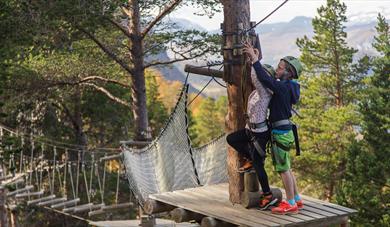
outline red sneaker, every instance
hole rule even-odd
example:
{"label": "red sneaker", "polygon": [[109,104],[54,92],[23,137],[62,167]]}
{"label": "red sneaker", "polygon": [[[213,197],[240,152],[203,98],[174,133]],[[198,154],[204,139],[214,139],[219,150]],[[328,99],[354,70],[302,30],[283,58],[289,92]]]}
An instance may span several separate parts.
{"label": "red sneaker", "polygon": [[278,201],[277,198],[273,198],[273,195],[271,194],[267,195],[261,194],[260,199],[259,206],[261,210],[265,210],[267,209],[271,206],[275,205],[277,202]]}
{"label": "red sneaker", "polygon": [[303,204],[303,200],[301,199],[297,201],[296,202],[297,206],[299,210],[302,209],[303,209],[304,205]]}
{"label": "red sneaker", "polygon": [[283,201],[279,204],[279,206],[271,209],[272,213],[277,214],[298,214],[298,207],[296,203],[294,205],[290,205],[287,201]]}

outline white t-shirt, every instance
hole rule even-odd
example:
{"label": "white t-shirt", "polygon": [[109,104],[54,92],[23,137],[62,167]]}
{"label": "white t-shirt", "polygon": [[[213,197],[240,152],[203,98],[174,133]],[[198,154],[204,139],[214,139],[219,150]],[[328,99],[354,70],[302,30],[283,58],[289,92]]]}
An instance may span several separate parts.
{"label": "white t-shirt", "polygon": [[[254,69],[252,67],[251,74],[251,78],[252,82],[255,87],[255,88],[249,96],[248,101],[247,110],[247,114],[249,118],[249,122],[252,123],[261,123],[265,121],[267,119],[268,107],[270,101],[272,96],[272,92],[268,89],[263,86],[259,80],[258,80]],[[258,129],[251,129],[248,125],[244,126],[254,132],[263,132],[268,131],[266,127]]]}

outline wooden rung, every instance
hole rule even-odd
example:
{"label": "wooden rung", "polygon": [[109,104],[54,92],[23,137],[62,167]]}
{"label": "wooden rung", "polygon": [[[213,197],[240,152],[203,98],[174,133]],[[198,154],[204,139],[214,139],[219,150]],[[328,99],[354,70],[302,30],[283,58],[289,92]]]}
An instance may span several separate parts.
{"label": "wooden rung", "polygon": [[55,209],[59,208],[63,208],[69,206],[73,206],[73,207],[77,205],[77,204],[80,200],[80,198],[77,198],[69,201],[65,201],[65,202],[52,205],[51,208]]}
{"label": "wooden rung", "polygon": [[8,192],[7,195],[8,197],[13,196],[19,193],[32,190],[34,187],[33,185],[29,185],[24,188],[15,190],[15,191]]}
{"label": "wooden rung", "polygon": [[36,196],[43,195],[44,193],[44,191],[38,191],[36,192],[30,192],[18,194],[16,194],[15,198],[20,198],[32,196]]}
{"label": "wooden rung", "polygon": [[69,213],[74,211],[74,209],[79,208],[86,207],[88,207],[94,204],[92,203],[87,203],[89,204],[84,204],[72,207],[65,208],[64,207],[63,212],[67,212]]}
{"label": "wooden rung", "polygon": [[56,198],[56,196],[54,195],[51,195],[44,197],[33,200],[27,201],[27,205],[30,205],[37,204],[37,203],[49,200]]}
{"label": "wooden rung", "polygon": [[0,177],[0,181],[6,180],[14,177],[13,176],[13,175],[10,174],[10,175]]}
{"label": "wooden rung", "polygon": [[97,204],[95,205],[93,204],[90,206],[75,208],[73,211],[73,213],[79,213],[84,212],[89,210],[90,211],[101,209],[102,206],[104,206],[104,204]]}
{"label": "wooden rung", "polygon": [[6,180],[3,182],[1,182],[2,185],[6,185],[13,184],[23,183],[24,181],[23,177],[25,176],[25,173],[21,174],[17,174],[13,177],[10,179]]}
{"label": "wooden rung", "polygon": [[101,209],[99,210],[97,210],[88,212],[88,216],[91,217],[97,215],[103,214],[107,212],[106,211]]}
{"label": "wooden rung", "polygon": [[7,180],[7,182],[4,182],[1,184],[2,186],[13,185],[25,183],[23,179],[12,180],[11,178],[11,180]]}
{"label": "wooden rung", "polygon": [[42,202],[40,202],[36,205],[41,206],[46,206],[58,203],[61,203],[67,200],[67,198],[57,198],[55,199]]}
{"label": "wooden rung", "polygon": [[115,154],[117,155],[113,155],[100,158],[100,162],[113,160],[118,159],[120,159],[122,155],[120,154]]}
{"label": "wooden rung", "polygon": [[121,209],[126,208],[133,207],[134,205],[133,203],[129,202],[129,203],[113,204],[114,205],[104,206],[103,205],[102,210],[106,211],[109,210]]}

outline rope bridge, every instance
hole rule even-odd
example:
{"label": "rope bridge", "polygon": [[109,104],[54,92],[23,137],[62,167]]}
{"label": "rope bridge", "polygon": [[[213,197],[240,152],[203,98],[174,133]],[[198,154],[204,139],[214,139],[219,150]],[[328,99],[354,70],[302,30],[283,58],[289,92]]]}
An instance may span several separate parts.
{"label": "rope bridge", "polygon": [[[188,85],[184,85],[174,109],[165,126],[158,137],[147,147],[140,149],[131,148],[123,144],[121,155],[113,151],[118,149],[97,148],[92,150],[74,145],[46,139],[38,136],[24,134],[0,125],[0,188],[7,187],[10,191],[6,194],[8,207],[12,208],[22,203],[44,207],[64,214],[75,215],[79,218],[85,217],[85,213],[90,217],[117,209],[124,209],[134,206],[136,202],[142,206],[150,194],[165,192],[227,182],[226,155],[226,144],[224,135],[220,136],[208,144],[198,148],[192,148],[188,130],[188,118],[187,111]],[[122,173],[127,177],[131,192],[128,199],[120,199],[119,185]],[[122,163],[109,173],[107,162],[122,157]],[[108,185],[106,179],[110,176],[116,180],[115,185]]]}
{"label": "rope bridge", "polygon": [[204,146],[197,148],[192,148],[188,130],[187,103],[188,86],[186,84],[181,92],[177,103],[172,113],[165,126],[158,137],[147,147],[140,149],[131,148],[123,144],[123,161],[130,187],[142,206],[150,194],[152,194],[183,189],[212,184],[224,183],[228,181],[226,162],[227,149],[225,136],[221,136]]}

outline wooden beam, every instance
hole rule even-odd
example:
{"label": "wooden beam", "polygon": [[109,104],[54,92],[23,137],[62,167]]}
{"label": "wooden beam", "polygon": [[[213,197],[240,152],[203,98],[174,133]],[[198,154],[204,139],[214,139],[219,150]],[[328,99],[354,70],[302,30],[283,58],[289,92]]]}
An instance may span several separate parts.
{"label": "wooden beam", "polygon": [[88,212],[88,217],[90,217],[103,214],[107,213],[108,212],[101,209],[100,210],[96,210]]}
{"label": "wooden beam", "polygon": [[171,218],[177,223],[186,222],[192,221],[193,220],[199,223],[201,222],[204,217],[204,215],[186,210],[182,208],[174,208],[170,213]]}
{"label": "wooden beam", "polygon": [[149,199],[145,202],[144,209],[145,213],[150,215],[151,214],[164,212],[172,210],[175,208],[174,206],[164,203],[151,199]]}
{"label": "wooden beam", "polygon": [[115,204],[107,206],[102,207],[102,210],[106,211],[111,210],[120,209],[133,207],[134,205],[133,203],[129,202],[127,203]]}
{"label": "wooden beam", "polygon": [[74,209],[78,208],[87,207],[91,207],[89,206],[93,205],[93,203],[87,203],[89,204],[84,204],[76,206],[65,208],[64,207],[63,212],[65,212],[70,213],[74,211]]}
{"label": "wooden beam", "polygon": [[206,217],[202,219],[201,223],[201,227],[232,227],[236,226],[236,225],[219,220],[216,219],[212,217]]}
{"label": "wooden beam", "polygon": [[27,205],[33,205],[38,203],[41,202],[54,199],[55,197],[56,199],[56,195],[51,195],[44,197],[33,200],[27,201]]}
{"label": "wooden beam", "polygon": [[87,211],[91,211],[101,209],[102,206],[104,206],[104,204],[93,204],[89,206],[75,208],[73,211],[73,213],[81,213]]}
{"label": "wooden beam", "polygon": [[36,192],[30,192],[18,194],[16,194],[15,198],[20,198],[32,196],[36,196],[43,195],[44,193],[44,191],[38,191]]}
{"label": "wooden beam", "polygon": [[224,72],[220,70],[217,70],[209,68],[200,68],[202,67],[186,64],[184,70],[186,72],[187,72],[204,76],[207,76],[219,78],[223,78],[223,74]]}
{"label": "wooden beam", "polygon": [[71,200],[61,203],[52,205],[51,208],[55,208],[53,209],[59,208],[63,208],[69,206],[76,206],[79,201],[80,203],[80,198],[76,198],[76,199]]}
{"label": "wooden beam", "polygon": [[57,198],[55,199],[46,201],[40,202],[36,205],[41,206],[46,206],[54,204],[61,203],[67,200],[67,198]]}
{"label": "wooden beam", "polygon": [[100,158],[100,162],[113,160],[118,159],[119,159],[123,156],[120,154],[116,154],[114,155],[108,156]]}
{"label": "wooden beam", "polygon": [[33,185],[29,185],[24,188],[15,190],[15,191],[8,192],[7,195],[9,197],[13,196],[19,193],[29,191],[33,189],[34,187]]}

